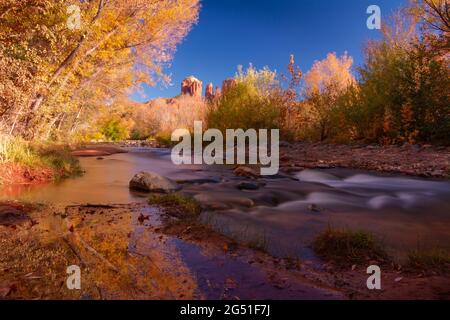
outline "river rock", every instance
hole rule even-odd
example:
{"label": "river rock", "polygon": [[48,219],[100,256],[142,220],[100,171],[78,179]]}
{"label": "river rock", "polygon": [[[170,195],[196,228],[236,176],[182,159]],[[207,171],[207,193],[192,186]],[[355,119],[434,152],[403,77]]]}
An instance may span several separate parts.
{"label": "river rock", "polygon": [[181,189],[177,184],[169,179],[162,176],[156,173],[150,172],[140,172],[133,177],[129,185],[130,189],[140,191],[155,193],[171,193],[177,191]]}
{"label": "river rock", "polygon": [[320,212],[320,211],[319,207],[315,204],[312,204],[308,206],[309,210],[313,212],[317,212],[316,213]]}
{"label": "river rock", "polygon": [[257,178],[260,176],[256,171],[249,167],[243,166],[239,166],[234,170],[234,174],[238,176],[250,178]]}
{"label": "river rock", "polygon": [[322,163],[315,166],[317,167],[315,168],[320,169],[330,169],[336,167],[330,164],[324,164]]}
{"label": "river rock", "polygon": [[256,183],[252,182],[240,182],[237,186],[238,189],[241,190],[258,190],[260,186]]}
{"label": "river rock", "polygon": [[232,202],[240,206],[245,206],[243,207],[251,208],[255,206],[255,202],[251,199],[247,198],[233,198],[235,199],[230,199],[231,201]]}

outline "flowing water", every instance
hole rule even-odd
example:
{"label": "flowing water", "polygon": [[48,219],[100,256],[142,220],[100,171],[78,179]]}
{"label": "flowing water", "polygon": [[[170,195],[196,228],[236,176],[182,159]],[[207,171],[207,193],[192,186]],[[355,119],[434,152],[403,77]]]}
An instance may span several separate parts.
{"label": "flowing water", "polygon": [[207,208],[214,208],[203,213],[203,220],[222,232],[256,247],[263,247],[273,254],[279,256],[299,256],[303,258],[313,258],[310,245],[315,235],[329,226],[371,231],[381,238],[392,253],[402,256],[410,250],[418,248],[450,248],[450,182],[378,174],[345,169],[305,170],[289,177],[281,176],[261,179],[259,190],[241,191],[236,186],[245,179],[234,176],[230,168],[215,166],[176,166],[171,163],[169,150],[135,149],[126,154],[116,154],[100,160],[93,158],[81,158],[81,164],[87,173],[82,177],[63,181],[58,183],[34,186],[12,186],[2,190],[1,200],[15,199],[34,202],[45,202],[70,205],[77,204],[121,204],[145,201],[147,195],[129,191],[128,182],[134,174],[141,171],[152,171],[177,181],[183,185],[183,191],[193,196]]}

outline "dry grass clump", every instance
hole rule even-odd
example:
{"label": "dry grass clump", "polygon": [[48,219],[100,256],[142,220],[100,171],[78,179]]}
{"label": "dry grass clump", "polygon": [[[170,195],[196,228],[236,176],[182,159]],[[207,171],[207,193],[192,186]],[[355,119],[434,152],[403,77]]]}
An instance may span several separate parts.
{"label": "dry grass clump", "polygon": [[326,231],[319,235],[315,240],[313,244],[313,248],[318,255],[326,260],[343,266],[363,263],[364,262],[373,260],[379,263],[385,262],[388,258],[387,254],[380,244],[372,234],[362,231],[339,230],[329,227]]}
{"label": "dry grass clump", "polygon": [[151,195],[148,200],[149,204],[163,207],[169,215],[175,217],[183,219],[189,219],[193,218],[196,219],[200,214],[202,210],[201,206],[196,200],[192,198],[179,193],[171,193],[173,194],[161,195]]}
{"label": "dry grass clump", "polygon": [[414,250],[409,253],[407,262],[406,267],[411,270],[425,272],[434,272],[446,274],[450,273],[450,254],[447,250],[435,249],[433,250]]}

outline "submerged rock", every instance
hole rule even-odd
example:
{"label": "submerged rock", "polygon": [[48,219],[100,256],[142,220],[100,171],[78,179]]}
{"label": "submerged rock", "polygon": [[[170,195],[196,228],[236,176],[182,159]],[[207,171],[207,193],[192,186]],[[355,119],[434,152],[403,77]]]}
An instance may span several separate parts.
{"label": "submerged rock", "polygon": [[140,172],[133,177],[129,184],[130,189],[140,191],[155,193],[171,193],[177,191],[181,189],[177,184],[169,179],[162,176],[156,173],[150,172]]}
{"label": "submerged rock", "polygon": [[253,169],[249,167],[243,166],[239,166],[234,170],[234,174],[238,176],[250,178],[256,178],[260,177],[259,173],[257,172]]}
{"label": "submerged rock", "polygon": [[250,182],[242,182],[238,184],[237,187],[240,190],[257,190],[261,187],[256,183]]}
{"label": "submerged rock", "polygon": [[320,211],[319,207],[315,204],[312,204],[308,206],[309,210],[313,212],[317,212],[316,213],[320,212]]}

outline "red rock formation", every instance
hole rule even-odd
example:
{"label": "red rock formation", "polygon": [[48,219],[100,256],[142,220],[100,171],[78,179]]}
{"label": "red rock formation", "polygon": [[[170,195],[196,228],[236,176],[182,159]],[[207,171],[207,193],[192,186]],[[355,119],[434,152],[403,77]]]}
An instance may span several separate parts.
{"label": "red rock formation", "polygon": [[231,78],[224,80],[222,84],[222,94],[226,94],[227,91],[231,88],[235,86],[237,82],[236,81],[235,79]]}
{"label": "red rock formation", "polygon": [[202,91],[202,82],[193,76],[188,77],[182,81],[181,90],[181,94],[185,95],[189,94],[190,96],[197,97],[201,97]]}
{"label": "red rock formation", "polygon": [[217,85],[216,88],[214,95],[214,99],[216,99],[220,98],[221,92],[219,87]]}
{"label": "red rock formation", "polygon": [[214,93],[214,88],[212,83],[209,83],[206,88],[205,95],[206,100],[211,101],[213,100],[215,96]]}

